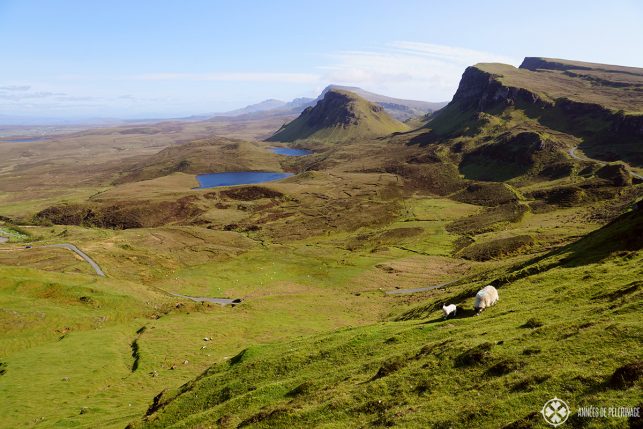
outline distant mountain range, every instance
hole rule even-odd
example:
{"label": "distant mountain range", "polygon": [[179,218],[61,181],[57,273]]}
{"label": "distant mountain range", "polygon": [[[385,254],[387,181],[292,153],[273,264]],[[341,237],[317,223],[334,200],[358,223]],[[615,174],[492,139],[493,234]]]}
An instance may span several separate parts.
{"label": "distant mountain range", "polygon": [[289,102],[275,99],[270,99],[238,109],[221,114],[216,116],[236,116],[245,115],[263,112],[268,112],[275,113],[280,112],[287,113],[291,111],[294,114],[298,113],[315,101],[315,99],[302,97],[303,98],[297,98]]}
{"label": "distant mountain range", "polygon": [[449,102],[428,102],[424,101],[400,99],[387,96],[366,91],[358,87],[354,87],[335,85],[328,85],[317,98],[297,98],[289,102],[275,99],[270,99],[238,109],[215,115],[218,116],[233,116],[250,115],[257,116],[281,114],[297,115],[308,107],[312,107],[318,102],[323,99],[328,91],[337,90],[349,91],[372,103],[379,105],[390,115],[397,120],[402,121],[432,113],[447,105]]}

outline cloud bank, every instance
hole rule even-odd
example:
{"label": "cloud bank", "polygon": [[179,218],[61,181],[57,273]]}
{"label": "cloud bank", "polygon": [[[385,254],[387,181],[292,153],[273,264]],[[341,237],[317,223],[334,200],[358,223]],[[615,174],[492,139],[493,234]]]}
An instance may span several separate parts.
{"label": "cloud bank", "polygon": [[405,41],[398,41],[387,44],[383,49],[338,52],[330,55],[331,65],[321,67],[324,81],[335,83],[362,86],[400,97],[413,98],[432,101],[449,100],[457,88],[462,73],[467,66],[482,62],[497,62],[518,65],[521,60],[492,53],[456,47],[428,43]]}

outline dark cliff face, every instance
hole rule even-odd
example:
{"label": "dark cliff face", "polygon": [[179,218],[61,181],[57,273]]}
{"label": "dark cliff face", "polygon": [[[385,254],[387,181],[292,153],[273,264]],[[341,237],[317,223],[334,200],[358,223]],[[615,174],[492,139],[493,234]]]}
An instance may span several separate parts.
{"label": "dark cliff face", "polygon": [[500,81],[499,76],[486,72],[475,66],[470,66],[465,71],[463,75],[458,88],[452,102],[461,104],[461,108],[471,108],[477,111],[485,111],[497,107],[510,106],[515,104],[519,101],[525,102],[531,104],[539,104],[546,105],[550,104],[541,99],[539,96],[523,88],[510,87],[505,85]]}
{"label": "dark cliff face", "polygon": [[[493,109],[515,106],[533,105],[544,111],[555,108],[559,115],[566,118],[572,123],[580,123],[585,116],[609,125],[605,131],[639,138],[643,137],[643,115],[629,115],[622,112],[615,112],[598,104],[575,101],[564,97],[551,101],[543,99],[537,94],[524,88],[508,86],[502,83],[501,77],[474,66],[466,68],[452,102],[460,109],[471,109],[477,112],[487,112]],[[583,67],[550,62],[537,58],[526,58],[521,67],[526,68],[557,70],[559,65],[563,69]],[[534,79],[539,79],[539,72],[533,72]]]}
{"label": "dark cliff face", "polygon": [[[643,116],[636,116],[626,115],[619,113],[615,115],[615,119],[611,126],[610,131],[620,134],[628,134],[637,136],[643,138]],[[643,144],[643,141],[640,142]]]}
{"label": "dark cliff face", "polygon": [[638,95],[643,88],[643,70],[627,67],[587,63],[576,61],[527,57],[519,68],[501,64],[480,64],[469,67],[464,71],[458,89],[449,105],[432,117],[427,124],[429,131],[415,138],[419,144],[442,143],[450,144],[450,139],[465,137],[473,139],[463,146],[453,145],[453,151],[459,158],[461,172],[468,178],[479,180],[505,180],[521,176],[557,178],[572,174],[575,160],[569,158],[568,149],[579,145],[588,157],[608,161],[622,160],[634,166],[643,166],[643,157],[640,149],[643,144],[643,97]]}
{"label": "dark cliff face", "polygon": [[494,78],[494,76],[475,67],[471,66],[466,68],[463,74],[457,90],[453,98],[452,103],[461,103],[463,108],[470,107],[481,111],[484,103],[491,95],[498,93],[502,88],[500,84]]}

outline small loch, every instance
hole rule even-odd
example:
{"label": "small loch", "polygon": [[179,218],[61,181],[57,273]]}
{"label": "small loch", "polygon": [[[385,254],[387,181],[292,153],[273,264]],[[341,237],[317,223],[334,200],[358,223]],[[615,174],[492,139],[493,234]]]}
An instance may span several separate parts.
{"label": "small loch", "polygon": [[304,149],[285,148],[281,147],[274,147],[270,149],[272,150],[271,151],[276,154],[288,156],[304,156],[309,155],[313,153],[313,151]]}
{"label": "small loch", "polygon": [[223,173],[214,173],[197,175],[196,178],[199,183],[199,187],[196,189],[203,189],[216,187],[263,183],[278,180],[292,176],[292,173],[274,172],[227,172]]}

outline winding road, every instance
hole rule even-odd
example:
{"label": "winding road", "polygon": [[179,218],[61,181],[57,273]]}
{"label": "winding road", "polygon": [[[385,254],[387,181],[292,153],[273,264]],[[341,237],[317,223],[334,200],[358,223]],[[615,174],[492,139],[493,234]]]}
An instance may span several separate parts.
{"label": "winding road", "polygon": [[[581,161],[586,161],[593,162],[600,165],[604,165],[609,164],[606,162],[590,158],[586,156],[580,156],[576,154],[577,147],[573,147],[568,150],[568,154],[574,159]],[[643,176],[633,172],[628,164],[627,172],[632,176],[643,181]]]}
{"label": "winding road", "polygon": [[95,271],[98,276],[105,277],[105,274],[97,263],[90,257],[74,245],[67,243],[60,244],[53,244],[49,245],[39,246],[37,247],[44,248],[61,248],[69,250],[74,252],[87,262]]}
{"label": "winding road", "polygon": [[[69,250],[77,254],[91,266],[98,276],[105,277],[105,274],[97,263],[89,256],[74,245],[69,243],[62,243],[60,244],[55,244],[39,246],[36,248],[60,248]],[[166,292],[173,296],[198,302],[207,302],[219,304],[223,306],[228,305],[235,305],[241,303],[241,299],[216,298],[204,297],[196,297]]]}

